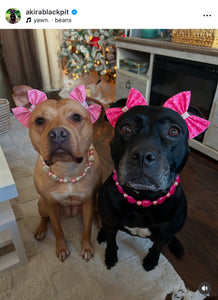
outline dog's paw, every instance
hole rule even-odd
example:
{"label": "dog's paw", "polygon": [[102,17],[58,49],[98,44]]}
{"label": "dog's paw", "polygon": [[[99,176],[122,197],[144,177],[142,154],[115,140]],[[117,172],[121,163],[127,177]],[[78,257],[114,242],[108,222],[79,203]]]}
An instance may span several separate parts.
{"label": "dog's paw", "polygon": [[158,258],[155,256],[151,255],[151,253],[147,253],[149,254],[143,259],[143,264],[142,264],[144,269],[147,271],[151,271],[152,270],[157,266],[159,260],[159,256]]}
{"label": "dog's paw", "polygon": [[185,254],[183,246],[179,240],[175,237],[174,237],[173,241],[168,245],[170,250],[177,258],[181,259],[183,258]]}
{"label": "dog's paw", "polygon": [[45,237],[47,233],[47,224],[42,222],[41,222],[34,234],[35,239],[37,239],[39,241],[43,240]]}
{"label": "dog's paw", "polygon": [[98,234],[97,239],[97,240],[99,244],[106,241],[106,238],[105,233],[103,229],[104,228],[101,228]]}
{"label": "dog's paw", "polygon": [[56,254],[60,261],[64,262],[69,255],[70,255],[70,251],[69,251],[67,246],[65,242],[66,241],[60,241],[56,243]]}
{"label": "dog's paw", "polygon": [[34,235],[34,236],[36,240],[40,241],[44,239],[47,233],[46,231],[44,232],[42,232],[37,230]]}
{"label": "dog's paw", "polygon": [[105,257],[105,263],[107,267],[107,269],[110,269],[117,263],[118,259],[117,253],[116,249],[115,251],[111,250],[113,251],[110,250],[109,252],[108,248],[106,248]]}
{"label": "dog's paw", "polygon": [[82,258],[88,262],[94,255],[94,249],[91,247],[87,248],[83,248],[82,251]]}

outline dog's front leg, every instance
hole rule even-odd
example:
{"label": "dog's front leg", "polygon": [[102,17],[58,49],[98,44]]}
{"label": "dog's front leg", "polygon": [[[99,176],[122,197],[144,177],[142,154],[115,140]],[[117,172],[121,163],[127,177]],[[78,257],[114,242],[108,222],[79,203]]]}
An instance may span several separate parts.
{"label": "dog's front leg", "polygon": [[47,204],[47,210],[52,226],[56,239],[56,253],[58,258],[62,261],[64,261],[70,254],[70,253],[67,247],[64,236],[61,226],[60,209],[59,204]]}
{"label": "dog's front leg", "polygon": [[160,255],[161,252],[163,248],[166,243],[167,242],[163,240],[159,240],[159,241],[154,242],[153,246],[149,249],[149,251],[147,255],[143,260],[143,266],[146,271],[149,271],[155,268],[158,263]]}
{"label": "dog's front leg", "polygon": [[82,257],[88,262],[94,255],[94,250],[91,241],[91,229],[92,225],[93,209],[93,203],[94,202],[90,201],[83,204],[83,222],[84,226],[81,244],[82,248]]}
{"label": "dog's front leg", "polygon": [[117,254],[117,250],[118,248],[116,243],[116,239],[117,231],[116,227],[104,226],[103,227],[105,233],[107,245],[105,253],[105,263],[108,269],[109,269],[115,265],[118,260]]}
{"label": "dog's front leg", "polygon": [[41,220],[39,225],[34,235],[37,240],[39,241],[43,240],[47,233],[48,215],[47,209],[46,206],[46,202],[44,198],[40,197],[39,201],[38,202],[38,207],[39,213],[41,217]]}

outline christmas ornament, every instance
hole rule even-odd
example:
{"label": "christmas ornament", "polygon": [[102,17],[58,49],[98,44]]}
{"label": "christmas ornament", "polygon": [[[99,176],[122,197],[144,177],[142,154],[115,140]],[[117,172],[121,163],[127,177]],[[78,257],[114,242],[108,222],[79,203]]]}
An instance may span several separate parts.
{"label": "christmas ornament", "polygon": [[93,37],[90,41],[91,48],[92,47],[97,46],[97,49],[99,49],[99,44],[98,43],[100,39],[99,37]]}

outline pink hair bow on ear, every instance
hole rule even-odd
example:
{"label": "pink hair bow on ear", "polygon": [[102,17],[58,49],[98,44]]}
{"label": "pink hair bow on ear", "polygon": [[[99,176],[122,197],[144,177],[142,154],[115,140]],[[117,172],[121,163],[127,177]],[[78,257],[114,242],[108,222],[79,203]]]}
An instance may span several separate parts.
{"label": "pink hair bow on ear", "polygon": [[203,131],[207,129],[210,124],[210,122],[209,121],[194,115],[190,115],[188,112],[189,102],[190,104],[191,92],[189,91],[185,91],[175,95],[166,101],[163,106],[174,110],[178,112],[185,121],[189,131],[189,139],[191,139],[203,132]]}
{"label": "pink hair bow on ear", "polygon": [[147,103],[145,99],[141,93],[137,90],[133,88],[131,88],[127,99],[126,106],[122,108],[118,107],[110,108],[111,109],[106,109],[106,114],[109,121],[114,128],[115,126],[115,125],[117,121],[122,114],[127,111],[131,108],[135,106],[142,105],[147,105]]}
{"label": "pink hair bow on ear", "polygon": [[86,101],[86,95],[85,86],[83,85],[79,85],[81,86],[76,87],[71,93],[69,97],[74,100],[78,101],[84,108],[86,108],[91,118],[91,122],[94,123],[96,122],[99,117],[101,113],[101,106],[97,104],[93,104],[89,106],[88,105]]}
{"label": "pink hair bow on ear", "polygon": [[30,108],[25,107],[17,107],[12,109],[13,113],[20,123],[21,123],[26,127],[28,127],[29,118],[30,118],[32,112],[36,106],[37,105],[42,102],[46,100],[47,100],[47,98],[46,94],[40,91],[35,89],[32,89],[27,91],[28,95],[28,99],[31,104],[32,104]]}

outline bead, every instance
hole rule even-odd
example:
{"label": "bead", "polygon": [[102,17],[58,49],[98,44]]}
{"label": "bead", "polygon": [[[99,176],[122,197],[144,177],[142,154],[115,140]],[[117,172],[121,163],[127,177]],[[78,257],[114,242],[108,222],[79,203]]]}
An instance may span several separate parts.
{"label": "bead", "polygon": [[152,202],[149,200],[143,200],[142,203],[143,208],[144,207],[148,207],[152,205]]}
{"label": "bead", "polygon": [[129,203],[136,203],[136,200],[132,197],[128,195],[127,200]]}
{"label": "bead", "polygon": [[95,162],[94,161],[94,155],[92,155],[89,157],[89,161]]}
{"label": "bead", "polygon": [[157,201],[153,201],[153,205],[157,205],[159,203]]}
{"label": "bead", "polygon": [[50,169],[46,164],[44,167],[43,165],[43,170],[47,173],[51,172],[50,171]]}
{"label": "bead", "polygon": [[72,178],[71,181],[73,183],[77,182],[76,181],[76,178]]}
{"label": "bead", "polygon": [[53,174],[52,177],[52,179],[57,180],[59,180],[59,177],[57,175]]}
{"label": "bead", "polygon": [[138,201],[136,202],[138,206],[141,206],[142,202],[140,201]]}
{"label": "bead", "polygon": [[168,192],[167,194],[166,194],[167,199],[168,198],[172,195]]}
{"label": "bead", "polygon": [[53,172],[51,171],[47,174],[50,176],[54,175],[53,174]]}
{"label": "bead", "polygon": [[117,179],[117,176],[114,172],[113,177],[113,179],[116,183]]}
{"label": "bead", "polygon": [[176,186],[178,186],[179,183],[177,181],[173,184]]}
{"label": "bead", "polygon": [[82,176],[78,176],[76,179],[77,182],[83,178]]}
{"label": "bead", "polygon": [[62,183],[64,183],[64,179],[63,178],[59,178],[59,182]]}
{"label": "bead", "polygon": [[121,109],[125,112],[128,111],[128,107],[126,106]]}
{"label": "bead", "polygon": [[89,173],[91,168],[89,165],[84,171],[84,172]]}
{"label": "bead", "polygon": [[82,177],[84,177],[88,174],[85,172],[84,172],[82,173]]}
{"label": "bead", "polygon": [[128,196],[125,192],[123,195],[124,198],[127,198]]}
{"label": "bead", "polygon": [[157,201],[159,205],[160,204],[164,202],[166,198],[166,196],[164,196],[160,197]]}
{"label": "bead", "polygon": [[123,194],[124,192],[121,186],[118,184],[117,188],[120,193]]}
{"label": "bead", "polygon": [[93,162],[90,161],[88,164],[90,167],[93,165]]}

